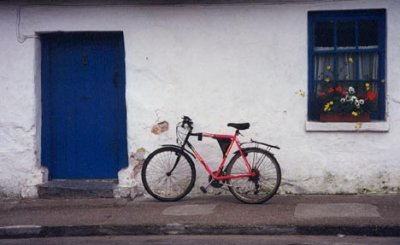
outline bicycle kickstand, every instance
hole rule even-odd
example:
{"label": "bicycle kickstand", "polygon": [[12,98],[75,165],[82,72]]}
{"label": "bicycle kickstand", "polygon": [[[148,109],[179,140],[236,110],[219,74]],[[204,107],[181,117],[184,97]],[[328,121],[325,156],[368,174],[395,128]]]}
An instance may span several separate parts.
{"label": "bicycle kickstand", "polygon": [[210,185],[211,185],[212,181],[210,181],[207,185],[206,187],[202,186],[201,185],[200,189],[203,193],[207,193],[207,190]]}

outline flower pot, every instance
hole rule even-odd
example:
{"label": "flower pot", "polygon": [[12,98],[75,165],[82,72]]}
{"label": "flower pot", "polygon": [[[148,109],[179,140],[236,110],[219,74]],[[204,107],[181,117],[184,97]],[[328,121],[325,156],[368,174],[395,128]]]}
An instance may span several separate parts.
{"label": "flower pot", "polygon": [[336,113],[324,113],[320,114],[320,121],[323,122],[369,122],[370,120],[370,114],[368,113],[362,113],[357,116],[355,116],[349,113],[344,114]]}

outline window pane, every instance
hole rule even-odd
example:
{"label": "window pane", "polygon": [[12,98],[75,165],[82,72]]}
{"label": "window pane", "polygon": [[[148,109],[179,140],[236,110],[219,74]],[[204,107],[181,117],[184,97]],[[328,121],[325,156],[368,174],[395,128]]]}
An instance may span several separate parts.
{"label": "window pane", "polygon": [[371,20],[369,21],[360,21],[359,24],[359,47],[377,47],[378,45],[378,25],[377,21]]}
{"label": "window pane", "polygon": [[338,22],[337,25],[337,44],[338,48],[354,48],[355,46],[355,22]]}
{"label": "window pane", "polygon": [[337,57],[337,70],[338,80],[344,81],[347,80],[355,80],[356,78],[356,59],[353,54],[339,54]]}
{"label": "window pane", "polygon": [[359,76],[361,80],[378,80],[378,74],[379,58],[378,53],[361,53],[359,59],[359,70],[360,74]]}
{"label": "window pane", "polygon": [[333,33],[334,27],[333,22],[317,22],[315,25],[315,47],[320,48],[328,48],[326,47],[332,48],[334,45],[334,37]]}
{"label": "window pane", "polygon": [[332,55],[316,55],[314,61],[314,80],[322,80],[328,82],[329,82],[333,81],[334,61],[334,56]]}

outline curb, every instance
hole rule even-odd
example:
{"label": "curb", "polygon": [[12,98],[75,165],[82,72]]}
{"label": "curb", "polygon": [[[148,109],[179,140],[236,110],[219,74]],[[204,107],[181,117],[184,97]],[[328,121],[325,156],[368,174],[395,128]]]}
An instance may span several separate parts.
{"label": "curb", "polygon": [[236,235],[242,234],[249,235],[337,235],[339,234],[349,236],[349,235],[360,236],[400,237],[400,225],[386,225],[378,226],[374,225],[362,226],[344,226],[322,225],[309,226],[305,225],[256,225],[246,226],[224,225],[188,225],[175,223],[164,225],[99,225],[77,226],[42,226],[32,225],[10,226],[0,227],[0,239],[13,238],[53,237],[74,236],[95,236],[118,235]]}

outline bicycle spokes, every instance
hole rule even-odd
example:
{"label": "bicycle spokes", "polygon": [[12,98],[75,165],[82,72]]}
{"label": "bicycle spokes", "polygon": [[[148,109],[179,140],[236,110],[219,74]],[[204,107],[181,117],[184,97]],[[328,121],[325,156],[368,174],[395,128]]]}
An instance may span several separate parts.
{"label": "bicycle spokes", "polygon": [[142,178],[145,189],[153,196],[158,199],[164,201],[172,201],[180,199],[190,192],[194,184],[195,176],[195,168],[193,163],[189,157],[175,148],[170,148],[166,147],[152,153],[146,160],[143,166],[142,174]]}
{"label": "bicycle spokes", "polygon": [[[269,153],[259,148],[251,148],[245,150],[247,154],[247,160],[252,167],[252,176],[247,178],[230,179],[228,182],[229,184],[229,188],[233,195],[243,202],[250,203],[260,203],[264,202],[270,198],[275,194],[280,183],[280,169],[275,160]],[[242,174],[247,172],[246,164],[244,162],[243,158],[238,155],[230,161],[227,167],[227,175]]]}

